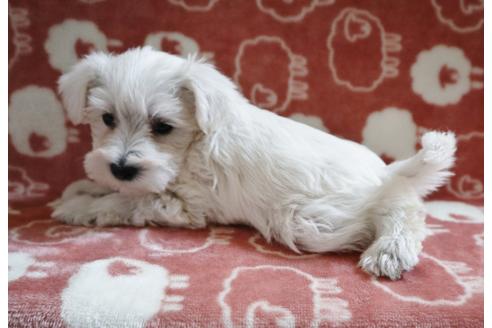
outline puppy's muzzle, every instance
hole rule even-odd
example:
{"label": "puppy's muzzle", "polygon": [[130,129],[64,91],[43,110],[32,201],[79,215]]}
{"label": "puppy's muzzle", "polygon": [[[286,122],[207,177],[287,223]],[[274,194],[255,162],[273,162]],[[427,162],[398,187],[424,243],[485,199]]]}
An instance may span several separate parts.
{"label": "puppy's muzzle", "polygon": [[130,181],[136,178],[139,174],[140,170],[137,166],[125,165],[125,163],[121,161],[117,163],[111,163],[110,165],[110,169],[113,176],[119,180],[126,181]]}

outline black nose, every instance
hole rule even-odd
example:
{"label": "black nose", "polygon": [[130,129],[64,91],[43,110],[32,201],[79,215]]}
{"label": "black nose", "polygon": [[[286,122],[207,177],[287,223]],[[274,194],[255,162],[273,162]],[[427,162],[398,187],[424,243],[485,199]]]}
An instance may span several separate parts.
{"label": "black nose", "polygon": [[118,163],[111,163],[110,165],[110,169],[114,177],[120,180],[127,181],[133,180],[138,174],[139,172],[139,168],[135,166],[122,165]]}

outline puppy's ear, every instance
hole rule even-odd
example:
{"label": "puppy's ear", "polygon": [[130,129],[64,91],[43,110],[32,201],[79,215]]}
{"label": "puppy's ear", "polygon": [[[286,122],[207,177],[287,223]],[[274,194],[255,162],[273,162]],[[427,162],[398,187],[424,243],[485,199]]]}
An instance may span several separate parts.
{"label": "puppy's ear", "polygon": [[61,95],[64,106],[66,108],[68,117],[72,123],[76,125],[84,122],[86,115],[85,111],[86,107],[88,90],[92,84],[96,81],[98,73],[102,66],[108,61],[109,55],[100,52],[90,54],[71,68],[71,70],[61,76],[58,81],[58,91]]}
{"label": "puppy's ear", "polygon": [[237,90],[235,84],[225,76],[215,69],[213,65],[206,63],[202,60],[198,60],[193,57],[189,57],[183,69],[183,78],[182,87],[180,93],[184,103],[190,105],[194,110],[196,121],[200,129],[206,134],[210,134],[218,130],[223,122],[231,118],[236,114],[235,109],[239,102],[245,101],[241,94]]}

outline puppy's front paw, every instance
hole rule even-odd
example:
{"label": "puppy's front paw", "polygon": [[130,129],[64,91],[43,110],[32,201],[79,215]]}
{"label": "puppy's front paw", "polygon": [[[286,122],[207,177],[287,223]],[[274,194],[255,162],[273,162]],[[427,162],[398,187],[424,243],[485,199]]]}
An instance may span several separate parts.
{"label": "puppy's front paw", "polygon": [[74,182],[67,186],[64,191],[60,198],[48,204],[50,207],[54,208],[58,207],[61,203],[67,200],[80,196],[87,195],[93,197],[101,197],[108,194],[113,192],[112,190],[106,187],[101,186],[91,181],[86,179],[82,179]]}
{"label": "puppy's front paw", "polygon": [[418,254],[421,248],[420,244],[408,239],[402,238],[379,237],[362,255],[358,265],[365,271],[376,276],[385,276],[393,280],[400,279],[403,272],[411,270],[418,262]]}
{"label": "puppy's front paw", "polygon": [[67,198],[62,198],[51,204],[51,205],[54,210],[51,216],[55,219],[69,224],[90,226],[96,224],[96,217],[90,210],[92,204],[94,200],[92,196],[85,194],[87,195],[80,195],[74,196]]}

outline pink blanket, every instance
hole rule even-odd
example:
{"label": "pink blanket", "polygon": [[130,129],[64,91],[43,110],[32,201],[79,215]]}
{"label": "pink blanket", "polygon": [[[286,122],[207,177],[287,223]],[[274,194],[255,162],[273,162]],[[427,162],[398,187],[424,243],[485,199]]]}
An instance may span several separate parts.
{"label": "pink blanket", "polygon": [[[220,0],[74,0],[16,1],[9,1],[9,326],[92,327],[184,326],[231,327],[271,326],[290,327],[357,327],[412,326],[483,327],[483,80],[483,0],[368,1],[316,0],[260,0],[242,1]],[[52,220],[46,203],[56,198],[67,184],[83,177],[82,158],[91,146],[87,127],[74,127],[67,121],[56,90],[56,79],[91,48],[116,52],[144,44],[182,55],[199,51],[238,84],[244,94],[255,104],[322,130],[363,143],[388,161],[405,158],[417,152],[419,135],[428,129],[453,130],[459,139],[455,176],[427,203],[429,231],[419,265],[397,282],[373,279],[356,268],[358,254],[296,255],[279,246],[267,244],[254,230],[244,227],[214,227],[198,231],[166,229],[108,228],[91,229],[63,225]]]}

